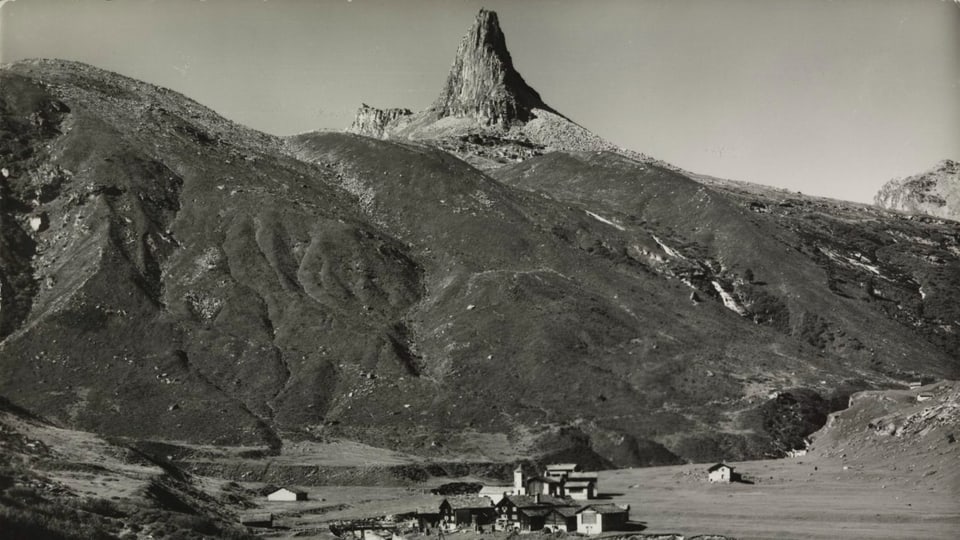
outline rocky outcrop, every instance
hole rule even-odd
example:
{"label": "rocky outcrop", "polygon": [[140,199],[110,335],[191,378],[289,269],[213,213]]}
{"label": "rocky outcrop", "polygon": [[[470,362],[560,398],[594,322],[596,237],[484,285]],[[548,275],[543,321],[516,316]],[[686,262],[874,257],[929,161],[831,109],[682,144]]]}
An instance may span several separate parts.
{"label": "rocky outcrop", "polygon": [[347,132],[384,139],[414,140],[426,143],[453,154],[482,170],[491,170],[552,151],[613,151],[644,162],[652,162],[648,156],[622,148],[592,133],[545,104],[536,90],[529,86],[514,67],[496,12],[481,9],[473,24],[461,41],[444,85],[431,106],[412,115],[408,109],[376,109],[363,104]]}
{"label": "rocky outcrop", "polygon": [[441,117],[472,117],[482,124],[506,126],[516,121],[525,121],[529,119],[531,110],[536,108],[550,110],[543,102],[537,92],[528,85],[514,68],[496,13],[488,10],[480,10],[472,27],[462,40],[443,89],[432,108]]}
{"label": "rocky outcrop", "polygon": [[409,109],[399,108],[378,109],[363,103],[358,110],[354,120],[346,132],[380,138],[384,138],[390,130],[405,124],[413,113]]}
{"label": "rocky outcrop", "polygon": [[893,210],[923,214],[960,221],[960,162],[945,159],[928,171],[902,179],[896,178],[886,183],[873,198],[877,206]]}

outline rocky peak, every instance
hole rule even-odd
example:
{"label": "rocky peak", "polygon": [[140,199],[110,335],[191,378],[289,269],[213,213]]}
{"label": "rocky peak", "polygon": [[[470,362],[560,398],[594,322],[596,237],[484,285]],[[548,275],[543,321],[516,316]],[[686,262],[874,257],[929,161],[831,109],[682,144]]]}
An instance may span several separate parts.
{"label": "rocky peak", "polygon": [[363,103],[358,110],[352,123],[346,132],[380,138],[384,138],[391,129],[400,125],[409,119],[412,114],[411,110],[404,108],[395,108],[379,109]]}
{"label": "rocky peak", "polygon": [[954,160],[947,159],[939,162],[932,168],[922,173],[904,178],[896,178],[886,183],[874,197],[875,205],[885,208],[912,213],[919,213],[956,220],[960,220],[960,163]]}
{"label": "rocky peak", "polygon": [[476,118],[481,124],[506,126],[516,121],[525,121],[529,119],[531,109],[538,108],[553,111],[545,105],[536,91],[527,84],[515,69],[495,12],[481,9],[472,27],[461,41],[454,61],[442,91],[432,108],[441,117],[455,116]]}

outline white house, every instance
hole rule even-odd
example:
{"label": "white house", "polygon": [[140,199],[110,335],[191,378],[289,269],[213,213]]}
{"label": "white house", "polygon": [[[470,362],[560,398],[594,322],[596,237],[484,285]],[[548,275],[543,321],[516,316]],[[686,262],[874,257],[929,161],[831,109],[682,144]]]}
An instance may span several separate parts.
{"label": "white house", "polygon": [[557,478],[566,478],[571,473],[579,471],[580,467],[574,463],[558,463],[554,464],[550,464],[546,466],[545,476]]}
{"label": "white house", "polygon": [[722,463],[718,463],[707,469],[709,481],[715,483],[728,483],[731,481],[734,468]]}
{"label": "white house", "polygon": [[596,495],[595,487],[593,481],[589,480],[568,480],[564,485],[564,489],[567,496],[575,500],[584,500],[593,499]]}
{"label": "white house", "polygon": [[285,488],[280,488],[267,495],[267,501],[298,501],[307,500],[307,493],[301,490]]}

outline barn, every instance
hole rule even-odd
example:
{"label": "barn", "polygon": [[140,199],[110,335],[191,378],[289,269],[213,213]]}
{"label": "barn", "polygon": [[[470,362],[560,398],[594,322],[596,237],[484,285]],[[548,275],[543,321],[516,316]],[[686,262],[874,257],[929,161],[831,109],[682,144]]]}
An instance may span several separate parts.
{"label": "barn", "polygon": [[450,496],[443,500],[439,507],[439,512],[443,526],[448,529],[469,527],[478,528],[495,523],[496,514],[491,498],[472,495]]}
{"label": "barn", "polygon": [[578,510],[576,515],[577,523],[577,532],[585,534],[598,534],[603,532],[623,530],[629,518],[629,506],[622,506],[614,504],[595,504],[584,506]]}
{"label": "barn", "polygon": [[573,507],[553,507],[550,511],[544,518],[543,528],[545,532],[577,532],[577,509]]}

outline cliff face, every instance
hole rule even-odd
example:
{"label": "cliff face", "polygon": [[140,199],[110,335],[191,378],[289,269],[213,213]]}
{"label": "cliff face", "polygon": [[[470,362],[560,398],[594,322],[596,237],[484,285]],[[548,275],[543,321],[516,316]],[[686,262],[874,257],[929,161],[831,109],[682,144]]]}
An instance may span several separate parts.
{"label": "cliff face", "polygon": [[390,130],[404,125],[412,114],[411,110],[404,108],[397,108],[379,109],[362,104],[347,132],[379,138],[384,138]]}
{"label": "cliff face", "polygon": [[484,125],[508,125],[516,121],[527,121],[530,117],[530,110],[536,108],[549,110],[535,90],[526,84],[522,77],[514,68],[496,12],[481,10],[471,28],[461,41],[453,64],[441,93],[432,107],[440,117],[472,117]]}
{"label": "cliff face", "polygon": [[928,171],[902,179],[894,179],[886,183],[874,197],[875,204],[884,208],[912,213],[918,213],[960,221],[960,163],[952,160],[944,160]]}

